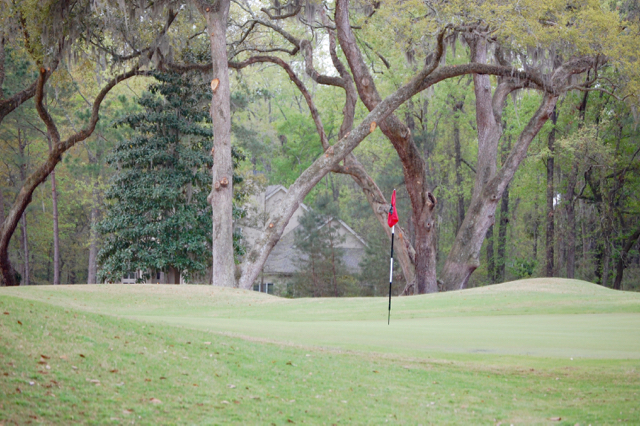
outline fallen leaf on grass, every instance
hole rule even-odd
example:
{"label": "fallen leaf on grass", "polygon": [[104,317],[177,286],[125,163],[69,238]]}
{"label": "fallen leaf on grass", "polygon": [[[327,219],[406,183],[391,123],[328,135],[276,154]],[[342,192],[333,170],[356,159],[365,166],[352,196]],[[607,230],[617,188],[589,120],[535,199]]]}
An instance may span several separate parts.
{"label": "fallen leaf on grass", "polygon": [[372,371],[375,373],[379,373],[379,371],[375,370]]}
{"label": "fallen leaf on grass", "polygon": [[148,378],[143,379],[147,382],[151,382],[152,380]]}
{"label": "fallen leaf on grass", "polygon": [[233,404],[240,404],[240,401],[236,400],[232,401],[235,403]]}
{"label": "fallen leaf on grass", "polygon": [[59,358],[64,360],[68,360],[68,357],[64,355],[60,356]]}
{"label": "fallen leaf on grass", "polygon": [[114,369],[110,370],[110,373],[118,373],[118,370],[117,369]]}
{"label": "fallen leaf on grass", "polygon": [[150,398],[150,402],[154,404],[158,404],[162,403],[162,401],[156,398]]}
{"label": "fallen leaf on grass", "polygon": [[82,358],[86,358],[85,355],[81,354],[78,355]]}
{"label": "fallen leaf on grass", "polygon": [[292,363],[293,362],[289,361],[285,364],[288,365],[292,365]]}
{"label": "fallen leaf on grass", "polygon": [[39,356],[44,359],[50,359],[50,357],[42,354]]}
{"label": "fallen leaf on grass", "polygon": [[163,376],[163,377],[158,378],[161,380],[166,380],[166,377]]}
{"label": "fallen leaf on grass", "polygon": [[287,419],[287,422],[290,423],[295,423],[293,420],[289,419]]}
{"label": "fallen leaf on grass", "polygon": [[2,314],[6,315],[9,315],[9,312],[6,311]]}
{"label": "fallen leaf on grass", "polygon": [[20,325],[23,325],[21,321],[19,320],[16,322]]}

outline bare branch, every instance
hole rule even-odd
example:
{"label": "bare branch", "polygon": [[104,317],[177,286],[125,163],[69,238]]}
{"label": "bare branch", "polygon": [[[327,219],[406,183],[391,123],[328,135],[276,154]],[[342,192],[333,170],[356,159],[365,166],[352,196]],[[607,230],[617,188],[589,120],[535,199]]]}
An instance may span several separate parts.
{"label": "bare branch", "polygon": [[305,62],[306,72],[314,81],[320,84],[328,85],[338,87],[344,87],[345,83],[343,79],[338,77],[333,77],[320,74],[313,66],[313,53],[312,49],[311,44],[308,40],[303,40],[301,43],[302,50],[305,58]]}
{"label": "bare branch", "polygon": [[276,15],[272,15],[267,8],[261,8],[260,10],[268,16],[272,20],[280,20],[295,16],[301,11],[302,6],[302,2],[299,0],[290,0],[294,2],[294,9],[289,13],[282,15],[279,14],[282,9],[290,7],[290,2],[285,5],[279,7],[275,7],[269,8],[275,10],[278,14]]}
{"label": "bare branch", "polygon": [[255,56],[241,62],[229,62],[229,67],[239,70],[255,63],[264,63],[266,62],[275,64],[283,68],[291,80],[303,95],[309,108],[322,144],[323,148],[325,151],[330,148],[326,134],[317,109],[305,85],[294,72],[288,63],[278,57],[268,56]]}
{"label": "bare branch", "polygon": [[461,161],[470,168],[470,170],[474,172],[475,173],[477,173],[475,168],[466,160],[463,158],[461,158]]}

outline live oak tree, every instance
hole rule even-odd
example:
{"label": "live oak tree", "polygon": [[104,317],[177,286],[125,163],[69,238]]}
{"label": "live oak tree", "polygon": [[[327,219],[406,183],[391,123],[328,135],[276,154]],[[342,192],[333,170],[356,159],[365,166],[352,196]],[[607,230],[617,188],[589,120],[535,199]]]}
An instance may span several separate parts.
{"label": "live oak tree", "polygon": [[[15,18],[14,25],[24,35],[24,45],[38,68],[38,77],[33,88],[29,87],[2,104],[0,111],[0,119],[4,117],[3,113],[11,111],[31,97],[35,97],[35,107],[41,121],[46,129],[47,137],[51,142],[51,147],[48,157],[26,179],[14,201],[0,228],[0,270],[5,285],[17,285],[16,276],[8,256],[9,243],[21,217],[31,200],[34,191],[50,174],[61,160],[63,154],[92,135],[96,127],[102,102],[110,91],[119,83],[134,76],[148,74],[147,70],[142,70],[140,64],[133,65],[129,70],[119,73],[106,82],[91,103],[91,110],[86,123],[81,129],[72,129],[65,140],[61,135],[59,125],[50,113],[45,101],[47,80],[56,69],[65,54],[73,53],[71,48],[94,18],[91,2],[85,1],[71,4],[67,1],[53,1],[46,2],[30,2],[13,3],[8,16]],[[171,16],[155,40],[162,39],[172,21]],[[148,59],[155,53],[155,49],[144,53]],[[101,22],[106,20],[102,14]]]}

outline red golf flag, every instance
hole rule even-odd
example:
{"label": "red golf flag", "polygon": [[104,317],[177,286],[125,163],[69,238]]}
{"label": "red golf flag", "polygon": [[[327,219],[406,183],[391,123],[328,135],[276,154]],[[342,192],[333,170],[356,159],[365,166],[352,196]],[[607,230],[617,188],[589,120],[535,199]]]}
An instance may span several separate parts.
{"label": "red golf flag", "polygon": [[397,212],[396,207],[396,193],[395,189],[394,189],[391,200],[391,207],[388,216],[388,227],[392,227],[399,221]]}

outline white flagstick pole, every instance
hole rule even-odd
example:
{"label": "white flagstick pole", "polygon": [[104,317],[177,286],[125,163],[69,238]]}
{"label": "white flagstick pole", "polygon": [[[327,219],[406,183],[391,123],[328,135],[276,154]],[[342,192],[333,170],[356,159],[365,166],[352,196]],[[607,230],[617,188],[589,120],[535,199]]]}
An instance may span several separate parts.
{"label": "white flagstick pole", "polygon": [[392,234],[391,246],[390,265],[389,289],[389,294],[388,321],[388,325],[390,324],[390,320],[391,300],[392,280],[393,276],[393,251],[394,237],[394,233],[395,225],[393,225],[391,230]]}

